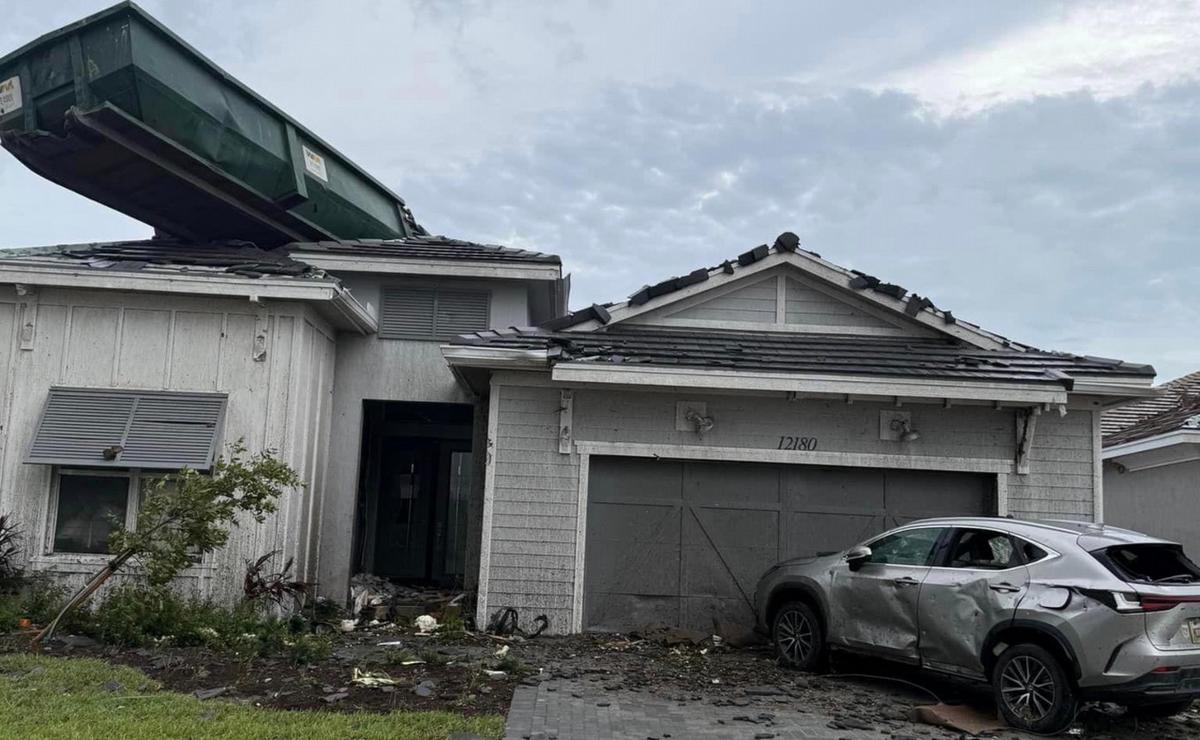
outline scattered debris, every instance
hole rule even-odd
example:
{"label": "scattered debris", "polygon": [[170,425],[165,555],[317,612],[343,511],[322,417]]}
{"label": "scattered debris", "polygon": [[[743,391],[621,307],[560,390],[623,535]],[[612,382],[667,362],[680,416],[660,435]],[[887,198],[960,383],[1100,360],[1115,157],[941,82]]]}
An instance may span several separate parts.
{"label": "scattered debris", "polygon": [[483,669],[483,673],[488,677],[494,679],[505,678],[508,674],[504,671],[499,670]]}
{"label": "scattered debris", "polygon": [[197,690],[193,692],[193,696],[200,700],[207,700],[216,698],[228,692],[230,687],[226,686],[222,686],[208,689]]}
{"label": "scattered debris", "polygon": [[508,636],[515,635],[527,638],[532,638],[536,637],[549,628],[549,618],[546,614],[539,615],[533,619],[536,628],[532,631],[523,630],[519,625],[519,616],[517,610],[511,607],[506,607],[498,610],[494,613],[488,623],[487,632],[497,636]]}
{"label": "scattered debris", "polygon": [[417,617],[414,621],[414,625],[418,630],[420,634],[431,634],[438,629],[439,623],[432,615],[424,614]]}
{"label": "scattered debris", "polygon": [[942,727],[947,727],[974,735],[1006,729],[1007,725],[1003,721],[970,706],[960,705],[937,704],[914,707],[911,716],[912,721]]}
{"label": "scattered debris", "polygon": [[357,624],[356,620],[350,619],[344,619],[340,621],[339,626],[340,630],[345,633],[353,632],[356,628]]}
{"label": "scattered debris", "polygon": [[[353,669],[351,683],[358,685],[369,687],[396,686],[399,682],[383,672],[373,672],[361,670],[357,667]],[[422,663],[425,661],[417,661]]]}

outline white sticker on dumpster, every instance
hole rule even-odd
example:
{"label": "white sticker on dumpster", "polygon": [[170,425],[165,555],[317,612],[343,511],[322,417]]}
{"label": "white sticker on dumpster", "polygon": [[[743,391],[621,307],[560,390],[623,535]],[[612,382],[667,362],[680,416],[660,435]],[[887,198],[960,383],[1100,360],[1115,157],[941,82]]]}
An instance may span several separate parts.
{"label": "white sticker on dumpster", "polygon": [[312,175],[324,182],[328,182],[328,177],[324,157],[310,150],[307,146],[302,146],[305,168]]}
{"label": "white sticker on dumpster", "polygon": [[19,77],[14,76],[10,78],[0,81],[0,116],[16,110],[22,107],[22,97]]}

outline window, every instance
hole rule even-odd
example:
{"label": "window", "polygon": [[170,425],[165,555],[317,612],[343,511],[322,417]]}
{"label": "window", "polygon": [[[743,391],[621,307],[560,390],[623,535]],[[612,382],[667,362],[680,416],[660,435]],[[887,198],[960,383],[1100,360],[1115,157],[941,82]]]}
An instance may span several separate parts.
{"label": "window", "polygon": [[107,543],[109,537],[119,524],[130,529],[136,525],[141,503],[154,486],[164,480],[167,491],[174,491],[175,481],[161,473],[149,474],[138,471],[77,470],[61,469],[55,473],[50,500],[50,516],[51,526],[50,551],[54,553],[81,554],[104,554],[109,552]]}
{"label": "window", "polygon": [[869,545],[872,551],[869,563],[900,565],[926,565],[930,563],[934,547],[944,530],[936,527],[927,527],[894,533],[873,542]]}
{"label": "window", "polygon": [[62,471],[57,474],[51,514],[53,522],[52,551],[58,553],[102,554],[108,552],[108,538],[119,525],[130,527],[136,519],[136,489],[133,482],[137,478],[129,474],[100,471]]}
{"label": "window", "polygon": [[1032,543],[1017,539],[1018,547],[1026,564],[1030,564],[1035,563],[1047,557],[1048,555],[1047,551]]}
{"label": "window", "polygon": [[488,329],[490,324],[490,293],[485,291],[459,290],[455,289],[391,287],[382,290],[378,337],[382,339],[414,339],[437,340]]}
{"label": "window", "polygon": [[1187,584],[1200,581],[1200,569],[1184,553],[1179,545],[1150,543],[1143,544],[1117,545],[1091,553],[1119,577],[1128,582],[1176,584]]}
{"label": "window", "polygon": [[1022,556],[1011,537],[1007,533],[985,530],[961,530],[956,534],[947,564],[950,568],[993,570],[1002,570],[1023,564]]}

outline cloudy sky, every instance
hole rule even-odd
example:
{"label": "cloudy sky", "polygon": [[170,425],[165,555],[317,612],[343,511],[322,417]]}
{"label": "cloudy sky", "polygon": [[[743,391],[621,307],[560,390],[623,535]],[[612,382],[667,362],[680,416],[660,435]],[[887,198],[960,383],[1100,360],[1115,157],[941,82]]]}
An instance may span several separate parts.
{"label": "cloudy sky", "polygon": [[[792,229],[813,252],[919,291],[964,318],[1035,346],[1154,363],[1162,381],[1200,368],[1200,9],[1190,2],[744,2],[709,0],[525,0],[306,0],[144,0],[141,4],[232,73],[303,122],[404,196],[430,231],[558,253],[573,276],[573,305],[622,299],[645,283],[713,264]],[[144,237],[150,229],[44,181],[0,153],[0,247]],[[0,53],[104,6],[105,2],[9,0],[0,34]]]}

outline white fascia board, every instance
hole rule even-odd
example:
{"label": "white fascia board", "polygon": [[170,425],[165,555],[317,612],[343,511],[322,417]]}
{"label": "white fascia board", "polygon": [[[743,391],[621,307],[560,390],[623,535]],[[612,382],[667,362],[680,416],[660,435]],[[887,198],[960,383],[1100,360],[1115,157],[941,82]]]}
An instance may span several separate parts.
{"label": "white fascia board", "polygon": [[477,367],[495,369],[526,368],[545,369],[548,363],[547,350],[485,347],[465,345],[441,345],[442,355],[451,367]]}
{"label": "white fascia board", "polygon": [[690,389],[784,392],[911,399],[920,398],[1039,404],[1066,404],[1068,391],[1040,385],[892,378],[759,372],[712,369],[666,368],[639,366],[601,366],[585,363],[559,363],[553,367],[551,379],[564,383],[664,387]]}
{"label": "white fascia board", "polygon": [[291,258],[330,272],[380,273],[402,275],[459,277],[525,280],[556,280],[561,278],[561,266],[549,263],[494,262],[466,260],[450,260],[331,255],[319,252],[296,251],[289,254]]}
{"label": "white fascia board", "polygon": [[[732,262],[734,270],[731,275],[718,268],[712,269],[708,280],[662,295],[638,306],[631,306],[627,302],[609,308],[611,318],[609,326],[686,298],[703,293],[713,288],[769,270],[781,264],[789,264],[809,275],[844,290],[864,301],[983,349],[1021,349],[1023,345],[1005,342],[1004,338],[972,325],[961,323],[946,324],[944,311],[926,308],[913,317],[905,313],[907,299],[898,299],[869,289],[857,290],[849,288],[849,283],[856,275],[848,270],[806,252],[773,252],[765,258],[746,266]],[[600,328],[599,322],[589,321],[570,329],[586,331]]]}
{"label": "white fascia board", "polygon": [[1102,448],[1102,458],[1108,460],[1177,445],[1190,444],[1200,445],[1200,430],[1177,430],[1155,436]]}
{"label": "white fascia board", "polygon": [[149,269],[135,272],[123,272],[112,270],[74,269],[0,260],[0,283],[7,283],[66,288],[230,297],[243,297],[253,300],[289,300],[331,304],[328,313],[339,327],[366,333],[376,332],[375,318],[334,279],[254,278],[212,273],[194,274],[175,272],[155,272]]}
{"label": "white fascia board", "polygon": [[1115,378],[1101,382],[1082,380],[1077,380],[1073,383],[1072,392],[1078,394],[1122,397],[1129,400],[1120,403],[1141,399],[1157,397],[1164,394],[1161,390],[1153,387],[1153,377],[1145,376],[1143,377]]}

